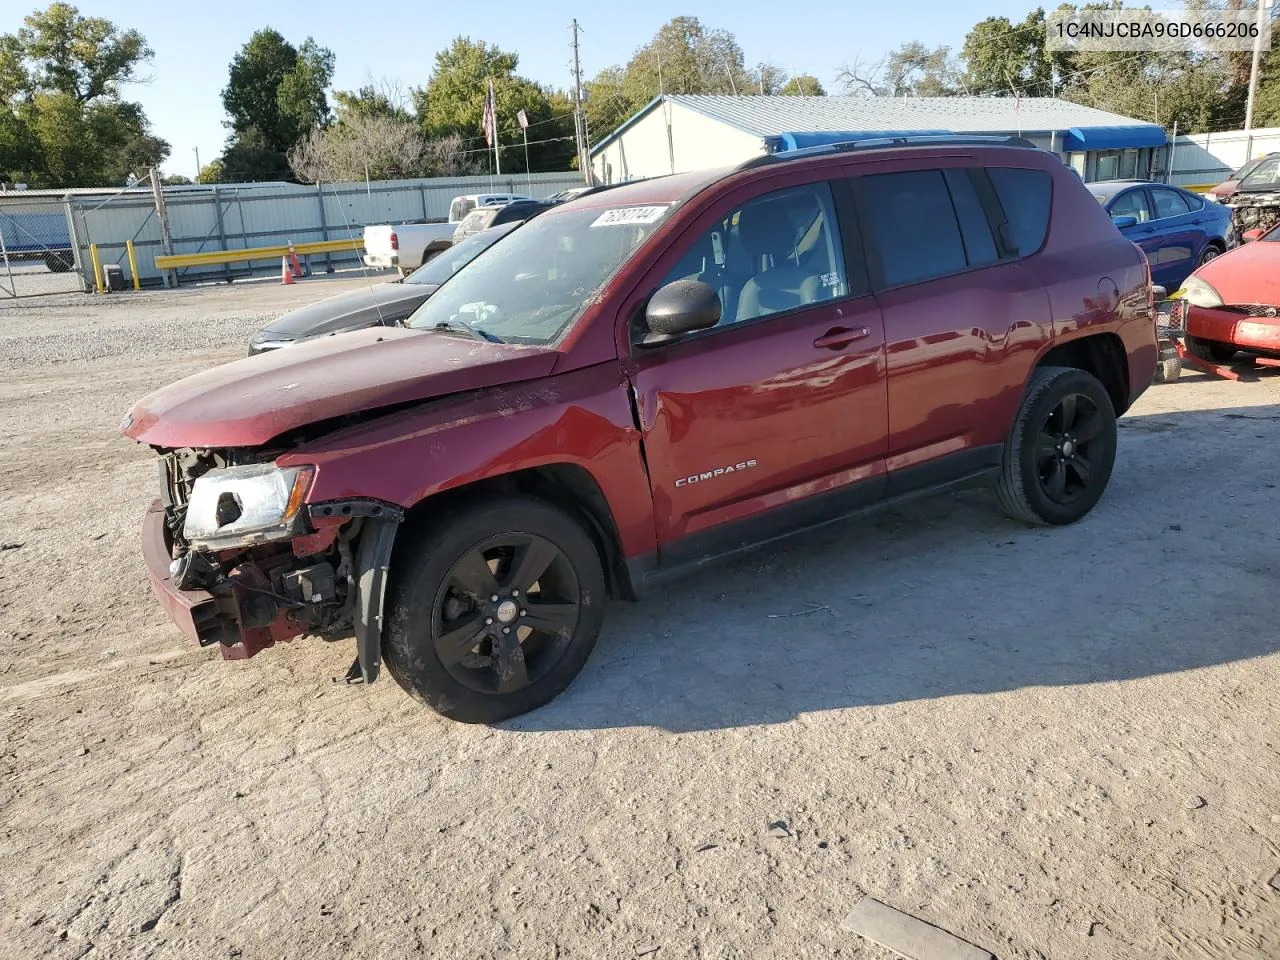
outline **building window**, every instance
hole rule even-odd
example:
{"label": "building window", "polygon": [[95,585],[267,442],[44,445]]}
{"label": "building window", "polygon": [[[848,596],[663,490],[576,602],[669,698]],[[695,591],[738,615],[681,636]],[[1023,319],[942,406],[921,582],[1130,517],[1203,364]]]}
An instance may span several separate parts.
{"label": "building window", "polygon": [[1098,153],[1096,160],[1096,174],[1095,179],[1100,181],[1119,179],[1120,157],[1120,152]]}

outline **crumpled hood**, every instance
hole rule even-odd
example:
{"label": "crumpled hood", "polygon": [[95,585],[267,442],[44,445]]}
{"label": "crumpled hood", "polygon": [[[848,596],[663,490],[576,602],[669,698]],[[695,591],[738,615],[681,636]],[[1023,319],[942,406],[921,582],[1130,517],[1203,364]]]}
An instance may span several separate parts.
{"label": "crumpled hood", "polygon": [[1255,239],[1223,255],[1213,259],[1196,270],[1195,275],[1213,286],[1226,304],[1258,304],[1280,305],[1280,241]]}
{"label": "crumpled hood", "polygon": [[552,348],[490,343],[446,333],[379,327],[311,341],[215,367],[148,394],[133,407],[121,428],[126,437],[157,447],[244,447],[261,445],[287,431],[336,417],[459,392],[542,377],[550,374],[558,355]]}
{"label": "crumpled hood", "polygon": [[387,323],[404,318],[437,289],[438,284],[409,284],[391,282],[346,292],[288,312],[275,319],[254,337],[254,342],[298,339],[358,327]]}

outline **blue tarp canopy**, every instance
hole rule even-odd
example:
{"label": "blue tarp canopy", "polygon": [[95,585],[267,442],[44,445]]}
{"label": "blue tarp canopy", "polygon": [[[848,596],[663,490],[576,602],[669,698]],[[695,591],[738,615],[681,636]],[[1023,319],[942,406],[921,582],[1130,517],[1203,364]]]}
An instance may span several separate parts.
{"label": "blue tarp canopy", "polygon": [[938,136],[953,135],[953,131],[936,129],[928,130],[900,130],[874,131],[863,130],[853,131],[828,131],[788,132],[769,138],[776,152],[800,149],[817,146],[866,140],[912,136]]}
{"label": "blue tarp canopy", "polygon": [[1162,127],[1152,124],[1140,124],[1142,125],[1098,127],[1073,127],[1067,133],[1064,143],[1064,150],[1075,152],[1140,148],[1164,146],[1167,141],[1166,133]]}

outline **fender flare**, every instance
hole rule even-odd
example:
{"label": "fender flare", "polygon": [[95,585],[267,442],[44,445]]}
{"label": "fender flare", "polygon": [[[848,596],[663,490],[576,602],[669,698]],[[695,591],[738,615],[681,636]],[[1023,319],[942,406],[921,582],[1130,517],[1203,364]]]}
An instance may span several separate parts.
{"label": "fender flare", "polygon": [[402,515],[397,511],[396,515],[365,519],[355,559],[353,575],[355,591],[353,617],[357,646],[357,655],[361,676],[365,685],[374,682],[380,673],[386,587],[393,548]]}

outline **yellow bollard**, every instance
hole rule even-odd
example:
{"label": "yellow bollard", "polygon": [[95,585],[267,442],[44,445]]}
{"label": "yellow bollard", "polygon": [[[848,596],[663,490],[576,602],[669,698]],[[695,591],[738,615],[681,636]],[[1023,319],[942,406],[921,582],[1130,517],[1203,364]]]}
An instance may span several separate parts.
{"label": "yellow bollard", "polygon": [[94,277],[95,291],[100,294],[105,293],[105,285],[102,278],[101,264],[98,249],[96,244],[90,244],[90,250],[92,263],[94,271]]}
{"label": "yellow bollard", "polygon": [[140,291],[140,283],[134,250],[133,241],[127,239],[126,244],[127,254],[131,272],[133,289],[136,291]]}

